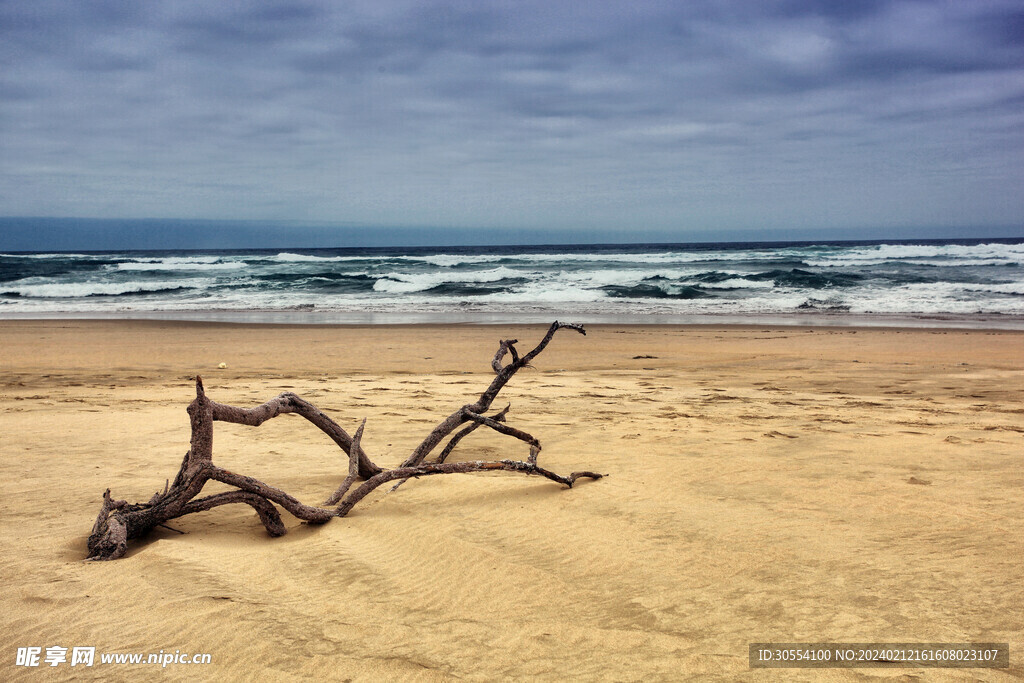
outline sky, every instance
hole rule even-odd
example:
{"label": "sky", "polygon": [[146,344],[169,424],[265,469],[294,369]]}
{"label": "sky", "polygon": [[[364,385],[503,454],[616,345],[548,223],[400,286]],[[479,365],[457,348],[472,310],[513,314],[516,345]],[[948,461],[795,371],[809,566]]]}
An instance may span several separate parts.
{"label": "sky", "polygon": [[749,239],[1024,236],[1024,6],[1018,0],[908,1],[720,0],[447,2],[374,0],[364,2],[0,0],[0,216],[119,220],[0,222],[0,248],[139,247],[157,243],[150,219],[166,219],[160,240],[186,247],[204,235],[208,246],[346,246],[350,244],[685,241]]}

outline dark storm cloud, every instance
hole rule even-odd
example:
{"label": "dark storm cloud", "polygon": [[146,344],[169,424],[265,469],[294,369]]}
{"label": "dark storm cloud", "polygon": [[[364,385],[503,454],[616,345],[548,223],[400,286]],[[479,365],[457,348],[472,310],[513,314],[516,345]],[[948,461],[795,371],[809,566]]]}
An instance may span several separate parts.
{"label": "dark storm cloud", "polygon": [[768,2],[323,2],[26,2],[0,2],[0,214],[321,220],[376,225],[444,225],[590,227],[603,230],[952,225],[1019,224],[1024,83],[1024,16],[1017,2],[830,2],[803,0]]}

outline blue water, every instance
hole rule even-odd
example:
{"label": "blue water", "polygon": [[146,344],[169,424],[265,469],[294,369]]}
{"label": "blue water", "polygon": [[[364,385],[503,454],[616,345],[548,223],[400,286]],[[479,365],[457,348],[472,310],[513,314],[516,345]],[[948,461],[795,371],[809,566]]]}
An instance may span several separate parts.
{"label": "blue water", "polygon": [[678,244],[450,248],[163,251],[120,251],[77,253],[0,253],[0,317],[71,315],[195,317],[202,313],[302,314],[302,322],[331,322],[351,316],[409,315],[441,320],[455,314],[467,320],[518,316],[593,319],[628,316],[634,322],[687,320],[817,320],[829,315],[851,319],[892,316],[904,318],[1014,321],[1024,326],[1024,239],[887,242]]}

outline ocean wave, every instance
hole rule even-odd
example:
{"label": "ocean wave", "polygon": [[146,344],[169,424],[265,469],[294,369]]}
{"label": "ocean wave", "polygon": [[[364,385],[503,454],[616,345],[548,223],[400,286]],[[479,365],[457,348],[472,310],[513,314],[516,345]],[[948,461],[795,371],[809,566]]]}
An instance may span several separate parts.
{"label": "ocean wave", "polygon": [[[948,282],[930,282],[909,284],[892,287],[875,286],[860,288],[847,298],[853,313],[902,314],[1024,314],[1024,310],[1019,299],[1013,296],[994,296],[987,289],[997,285]],[[1005,285],[1006,289],[1010,290],[1018,285]],[[998,292],[1013,295],[1013,291]]]}
{"label": "ocean wave", "polygon": [[824,275],[799,269],[793,269],[788,271],[780,270],[773,270],[744,276],[745,279],[756,281],[771,281],[777,286],[809,287],[816,289],[830,287],[846,287],[853,286],[865,278],[861,275],[848,273]]}
{"label": "ocean wave", "polygon": [[485,263],[492,263],[517,258],[504,255],[488,254],[476,255],[438,254],[436,255],[413,256],[407,255],[400,256],[395,260],[418,262],[424,263],[441,267],[454,267],[462,265],[475,265]]}
{"label": "ocean wave", "polygon": [[120,262],[107,267],[112,270],[125,271],[201,271],[234,270],[246,267],[245,262],[237,261],[233,262],[213,261],[166,260],[164,261],[148,261]]}
{"label": "ocean wave", "polygon": [[526,273],[505,267],[500,267],[492,269],[477,271],[453,273],[449,272],[405,273],[390,272],[379,276],[373,287],[375,291],[395,294],[425,291],[446,284],[454,283],[459,284],[495,282],[506,279],[517,279],[525,277]]}
{"label": "ocean wave", "polygon": [[899,262],[917,265],[987,265],[1024,262],[1024,244],[983,243],[975,245],[961,245],[955,244],[939,245],[883,244],[866,247],[847,248],[830,253],[814,254],[805,257],[805,262],[812,267],[859,266],[879,265],[892,262]]}
{"label": "ocean wave", "polygon": [[965,291],[1019,295],[1024,295],[1024,283],[1020,282],[1014,282],[1012,283],[968,283],[957,285]]}
{"label": "ocean wave", "polygon": [[91,254],[29,254],[0,259],[0,295],[5,315],[39,311],[283,310],[413,312],[419,311],[548,312],[559,317],[577,312],[673,314],[760,314],[838,311],[903,314],[1002,313],[1024,316],[1024,244],[989,243],[973,245],[940,244],[853,246],[827,245],[693,249],[672,249],[530,248],[520,253],[506,247],[423,252],[308,250],[177,252],[98,252]]}
{"label": "ocean wave", "polygon": [[606,286],[601,289],[611,297],[618,298],[649,299],[680,299],[684,300],[713,297],[714,295],[699,288],[690,286],[674,287],[662,287],[646,284],[639,284],[632,287],[612,285]]}
{"label": "ocean wave", "polygon": [[448,282],[424,290],[425,293],[440,296],[463,297],[479,297],[501,292],[512,291],[512,288],[525,282],[523,278],[505,278],[492,282],[478,283]]}
{"label": "ocean wave", "polygon": [[840,312],[851,310],[851,305],[838,297],[830,297],[825,299],[808,298],[808,299],[796,307],[796,309],[805,311],[810,310]]}
{"label": "ocean wave", "polygon": [[28,261],[22,261],[0,260],[0,282],[10,282],[32,278],[43,278],[54,280],[74,277],[107,269],[117,261],[99,257],[90,259],[75,258],[57,259],[40,259]]}
{"label": "ocean wave", "polygon": [[101,259],[107,258],[107,254],[62,253],[27,253],[23,254],[11,253],[0,253],[0,258],[23,259]]}
{"label": "ocean wave", "polygon": [[505,303],[526,304],[548,306],[558,306],[571,305],[589,302],[595,302],[607,299],[605,293],[600,290],[563,282],[529,282],[510,291],[499,292],[481,297],[479,300],[490,303]]}
{"label": "ocean wave", "polygon": [[58,299],[74,299],[91,297],[116,296],[135,294],[151,294],[200,289],[209,282],[190,281],[142,282],[111,283],[107,282],[55,283],[23,284],[11,283],[0,286],[0,294],[16,296],[22,298]]}
{"label": "ocean wave", "polygon": [[361,255],[345,256],[319,256],[302,254],[287,252],[281,252],[274,256],[262,257],[249,256],[246,260],[255,261],[269,261],[285,263],[307,263],[330,262],[380,260],[386,257],[378,256]]}
{"label": "ocean wave", "polygon": [[339,282],[347,281],[358,282],[375,282],[379,276],[373,276],[366,272],[352,272],[346,273],[342,272],[317,270],[312,272],[277,272],[250,274],[250,278],[267,283],[280,285],[309,283],[326,281]]}
{"label": "ocean wave", "polygon": [[625,264],[640,267],[655,265],[751,261],[769,258],[794,259],[795,255],[770,253],[766,250],[750,250],[731,252],[704,250],[688,251],[648,252],[597,252],[531,253],[509,254],[464,254],[407,255],[392,257],[398,260],[423,263],[448,268],[489,263],[500,263],[509,265],[552,264],[572,263]]}
{"label": "ocean wave", "polygon": [[748,289],[771,289],[775,287],[775,283],[771,281],[765,281],[751,280],[740,277],[731,277],[726,279],[720,280],[713,282],[700,282],[700,288],[705,289],[737,290]]}

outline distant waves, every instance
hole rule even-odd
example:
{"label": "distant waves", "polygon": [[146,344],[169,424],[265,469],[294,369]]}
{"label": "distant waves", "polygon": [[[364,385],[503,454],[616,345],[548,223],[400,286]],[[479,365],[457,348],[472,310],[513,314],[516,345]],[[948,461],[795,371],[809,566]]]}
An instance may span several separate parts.
{"label": "distant waves", "polygon": [[178,311],[303,311],[408,313],[480,312],[489,313],[771,316],[830,312],[897,315],[1024,315],[1024,243],[1020,240],[962,240],[897,243],[645,245],[366,250],[330,249],[282,251],[122,252],[62,254],[0,254],[0,314]]}

